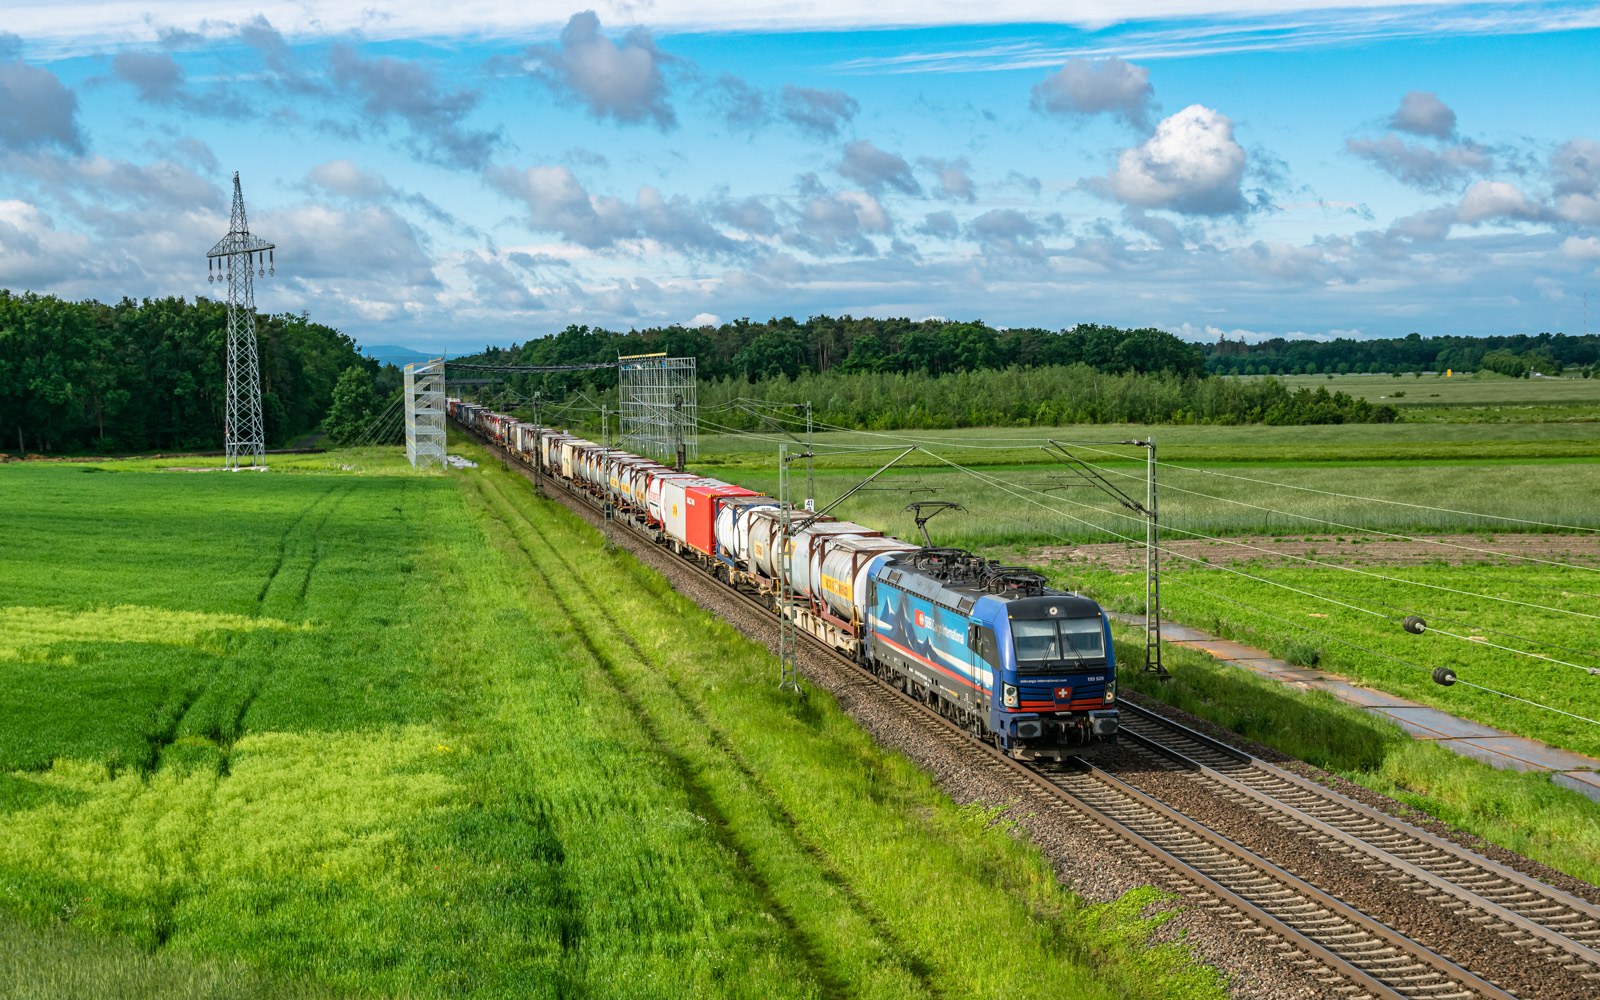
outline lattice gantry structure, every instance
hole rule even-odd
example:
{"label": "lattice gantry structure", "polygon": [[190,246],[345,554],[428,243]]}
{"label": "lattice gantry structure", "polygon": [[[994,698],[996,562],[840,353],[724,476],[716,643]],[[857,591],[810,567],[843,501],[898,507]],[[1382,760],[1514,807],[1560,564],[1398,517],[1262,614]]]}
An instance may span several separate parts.
{"label": "lattice gantry structure", "polygon": [[698,458],[696,358],[670,358],[663,354],[618,357],[620,447],[644,455],[670,460],[677,458],[681,449],[686,460]]}
{"label": "lattice gantry structure", "polygon": [[233,176],[233,198],[229,232],[208,253],[208,281],[226,281],[228,287],[227,308],[225,435],[225,467],[239,469],[246,459],[250,468],[264,468],[265,437],[253,289],[253,278],[275,273],[273,258],[274,244],[250,235],[237,171]]}
{"label": "lattice gantry structure", "polygon": [[407,458],[417,470],[434,465],[444,466],[446,458],[446,407],[444,358],[421,364],[409,364],[403,369]]}

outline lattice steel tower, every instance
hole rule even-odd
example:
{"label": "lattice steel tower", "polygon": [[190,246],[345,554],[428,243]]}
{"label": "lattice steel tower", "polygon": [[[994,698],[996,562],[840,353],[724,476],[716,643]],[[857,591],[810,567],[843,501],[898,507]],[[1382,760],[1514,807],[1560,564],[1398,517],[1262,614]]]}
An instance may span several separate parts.
{"label": "lattice steel tower", "polygon": [[671,358],[661,354],[619,356],[620,447],[667,460],[693,460],[698,457],[696,358]]}
{"label": "lattice steel tower", "polygon": [[[238,470],[242,456],[248,456],[251,467],[264,467],[265,438],[252,278],[275,273],[272,256],[275,245],[250,235],[237,171],[233,176],[233,198],[229,232],[208,253],[208,281],[226,280],[228,285],[226,362],[225,467]],[[217,274],[210,274],[213,261]]]}

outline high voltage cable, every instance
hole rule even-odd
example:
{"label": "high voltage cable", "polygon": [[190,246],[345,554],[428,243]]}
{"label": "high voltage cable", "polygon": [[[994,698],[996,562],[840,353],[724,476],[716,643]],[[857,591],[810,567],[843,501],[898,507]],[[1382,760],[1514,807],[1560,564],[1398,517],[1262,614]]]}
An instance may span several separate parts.
{"label": "high voltage cable", "polygon": [[[1160,488],[1285,516],[1330,525],[1351,531],[1374,534],[1416,542],[1437,545],[1509,558],[1592,572],[1600,572],[1600,568],[1470,546],[1433,539],[1420,538],[1386,530],[1356,526],[1310,515],[1284,511],[1244,501],[1207,494],[1167,484],[1161,484]],[[1127,478],[1144,481],[1143,477],[1086,461],[1083,463],[1101,471]],[[1158,464],[1181,470],[1198,472],[1207,471],[1162,462]],[[1114,453],[1084,445],[1073,445],[1073,447],[1110,454]],[[1285,488],[1300,488],[1281,484],[1272,483]],[[1443,508],[1429,508],[1444,511]]]}
{"label": "high voltage cable", "polygon": [[[1328,633],[1324,633],[1299,623],[1274,615],[1238,601],[1212,594],[1220,599],[1240,606],[1301,629],[1321,635],[1341,643],[1403,664],[1407,666],[1426,671],[1427,668],[1393,656],[1375,651],[1332,635]],[[1553,707],[1529,700],[1515,695],[1500,691],[1457,678],[1457,682],[1473,688],[1504,697],[1510,698],[1527,704],[1547,710],[1583,721],[1600,724],[1600,722]],[[1296,588],[1263,578],[1253,577],[1251,575],[1229,569],[1228,567],[1212,566],[1211,568],[1221,569],[1277,586],[1304,594],[1306,596],[1347,607],[1371,615],[1376,615],[1380,617],[1388,617],[1369,610],[1349,605],[1344,605],[1340,602],[1299,590]],[[1068,517],[1081,523],[1088,524],[1092,527],[1128,541],[1137,543],[1137,539],[1101,527],[1085,520],[1052,508],[1031,499],[1015,493],[998,484],[998,482],[992,482],[991,485],[996,485],[1004,491],[1028,502],[1052,510],[1059,515]],[[931,456],[981,481],[985,481],[985,477],[975,471],[959,465],[934,453],[921,449]],[[1165,551],[1177,557],[1197,563],[1201,561],[1180,553],[1174,552],[1161,546],[1157,546],[1158,551]],[[1171,581],[1204,593],[1211,594],[1203,588],[1187,583],[1175,577]],[[1108,513],[1116,514],[1120,512],[1104,511]],[[1054,537],[1062,538],[1058,534]],[[1068,541],[1071,539],[1062,539]]]}
{"label": "high voltage cable", "polygon": [[[1341,638],[1267,612],[1244,603],[1217,594],[1174,577],[1170,582],[1180,585],[1253,612],[1382,658],[1419,670],[1428,671],[1427,667],[1350,642]],[[1503,697],[1592,724],[1600,725],[1599,721],[1478,684],[1456,677],[1456,683],[1495,695]]]}
{"label": "high voltage cable", "polygon": [[[1284,558],[1296,559],[1313,565],[1344,571],[1385,581],[1392,581],[1407,585],[1446,592],[1454,594],[1598,620],[1600,616],[1572,610],[1558,608],[1484,594],[1478,594],[1439,585],[1397,577],[1390,577],[1351,567],[1322,561],[1289,553],[1280,552],[1236,540],[1223,538],[1170,525],[1162,525],[1165,530],[1174,531],[1215,542],[1247,548]],[[1107,511],[1115,516],[1143,523],[1144,519],[1117,511]],[[1092,509],[1097,509],[1061,496],[1060,501]],[[1043,496],[1048,495],[1018,484],[1021,489]]]}
{"label": "high voltage cable", "polygon": [[[1404,506],[1424,510],[1571,530],[1600,533],[1600,529],[1447,508],[1379,498],[1371,498],[1257,479],[1159,461],[1157,465],[1180,470],[1240,480],[1258,484],[1315,493],[1347,499]],[[1031,446],[1035,442],[1027,442],[1016,445],[980,445],[917,437],[905,434],[896,435],[850,428],[814,419],[814,425],[841,432],[899,439],[918,444],[935,444],[950,447],[990,450],[1014,450]],[[1076,442],[1073,446],[1133,461],[1131,456]]]}
{"label": "high voltage cable", "polygon": [[398,392],[395,396],[378,416],[372,419],[364,428],[351,447],[358,448],[368,446],[387,433],[392,417],[403,400],[403,392]]}
{"label": "high voltage cable", "polygon": [[1475,626],[1456,618],[1430,611],[1421,613],[1415,609],[1393,604],[1377,598],[1359,598],[1306,584],[1308,590],[1394,609],[1403,615],[1410,614],[1426,615],[1428,621],[1437,620],[1466,626],[1476,631],[1483,631],[1554,649],[1558,649],[1583,656],[1600,659],[1600,654],[1593,651],[1563,646],[1559,644],[1515,634],[1480,625]]}
{"label": "high voltage cable", "polygon": [[[1424,510],[1549,527],[1567,530],[1600,533],[1600,528],[1585,527],[1446,508],[1400,501],[1346,494],[1309,487],[1274,482],[1166,462],[1157,462],[1162,466],[1201,474],[1210,475],[1258,484],[1368,502],[1389,504]],[[1113,455],[1118,454],[1084,445],[1078,447]]]}
{"label": "high voltage cable", "polygon": [[[1169,525],[1163,525],[1169,530],[1174,530],[1197,537],[1218,542],[1224,544],[1240,545],[1241,546],[1255,549],[1259,551],[1281,556],[1286,555],[1292,558],[1298,559],[1315,565],[1347,571],[1356,573],[1385,581],[1394,580],[1403,584],[1448,592],[1462,596],[1472,597],[1517,605],[1536,609],[1568,614],[1600,620],[1600,615],[1592,615],[1582,612],[1574,611],[1566,609],[1562,609],[1504,598],[1495,597],[1491,595],[1479,594],[1474,593],[1422,582],[1409,580],[1402,578],[1392,577],[1388,577],[1364,571],[1358,570],[1352,567],[1341,566],[1334,564],[1285,553],[1277,553],[1272,550],[1250,545],[1246,543],[1236,541],[1222,538]],[[824,422],[821,422],[823,426],[836,428],[854,433],[868,434],[872,436],[895,438],[896,435],[885,434],[863,431],[855,431]],[[1162,462],[1157,462],[1158,465],[1181,469],[1188,471],[1207,472],[1208,470],[1193,469],[1185,466],[1175,466],[1170,463]],[[1420,508],[1455,513],[1471,513],[1467,512],[1453,511],[1443,508],[1428,507],[1424,505],[1404,504],[1407,506],[1422,507]],[[1116,455],[1117,453],[1111,452],[1107,452],[1103,449],[1093,447],[1085,445],[1075,445],[1075,447],[1087,448],[1088,450],[1097,451],[1107,454]],[[1138,521],[1140,519],[1132,515],[1123,514],[1120,512],[1113,511],[1111,513],[1125,518]],[[908,435],[899,435],[899,439],[917,443],[919,440]],[[1268,485],[1286,485],[1284,484],[1277,484],[1259,480],[1248,480],[1248,481],[1264,483]],[[1136,479],[1142,478],[1129,474],[1120,472],[1117,474]],[[1329,493],[1331,495],[1344,497],[1349,495]],[[1312,492],[1327,493],[1330,491],[1312,490]],[[1538,522],[1530,521],[1525,523],[1545,524],[1545,522]],[[1398,501],[1376,501],[1379,502],[1402,503]],[[1030,492],[1039,493],[1039,495],[1046,495],[1034,490],[1027,490]],[[1064,498],[1060,498],[1069,503],[1077,503]],[[1076,505],[1088,507],[1097,510],[1089,505],[1078,504]],[[1301,487],[1286,487],[1297,489],[1310,489]],[[1229,477],[1233,478],[1248,479],[1248,477]],[[1492,517],[1496,515],[1481,515],[1488,517]],[[1368,499],[1358,497],[1354,499]],[[933,455],[932,451],[926,453]],[[1559,563],[1556,565],[1568,565]],[[1211,498],[1214,499],[1225,499],[1223,498]],[[1584,530],[1595,530],[1593,529],[1581,529]],[[1206,496],[1203,493],[1198,495]],[[1352,529],[1355,530],[1365,530],[1363,529]],[[1214,473],[1220,475],[1225,475],[1218,473]],[[1166,487],[1170,489],[1175,487]],[[954,466],[958,468],[964,467]],[[1026,487],[1020,487],[1026,489]]]}
{"label": "high voltage cable", "polygon": [[[1213,564],[1201,559],[1193,557],[1161,545],[1156,545],[1157,551],[1166,553],[1185,561],[1230,573],[1293,592],[1317,600],[1332,604],[1389,621],[1394,621],[1393,617],[1370,609],[1364,608],[1310,592],[1294,586],[1234,569],[1230,567]],[[1440,634],[1463,641],[1472,642],[1479,645],[1487,645],[1499,649],[1521,655],[1529,656],[1587,671],[1592,674],[1597,672],[1592,668],[1559,660],[1539,654],[1503,646],[1483,640],[1475,640],[1468,636],[1462,636],[1442,629],[1432,629]],[[1137,543],[1137,539],[1109,530],[1048,506],[1015,493],[1013,495],[1072,519],[1091,526],[1127,541]],[[927,453],[974,477],[984,481],[984,477],[973,470],[968,469],[923,449]],[[1116,511],[1103,511],[1111,514],[1133,520],[1140,520],[1130,515],[1126,515]],[[1091,509],[1100,510],[1091,506],[1060,498],[1069,503]],[[988,481],[993,485],[998,485],[1000,481],[994,477],[988,477]],[[1044,495],[1038,491],[1023,487],[1019,487],[1026,490],[1040,495]],[[1567,612],[1572,614],[1583,615],[1581,612]],[[1600,617],[1596,616],[1584,615],[1585,617]]]}

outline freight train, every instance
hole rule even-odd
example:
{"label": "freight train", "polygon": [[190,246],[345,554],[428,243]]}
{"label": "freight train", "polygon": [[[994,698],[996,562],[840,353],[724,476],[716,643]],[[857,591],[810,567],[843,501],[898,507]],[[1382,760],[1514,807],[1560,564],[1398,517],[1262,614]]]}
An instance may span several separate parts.
{"label": "freight train", "polygon": [[561,485],[611,509],[624,525],[708,571],[723,583],[761,600],[779,614],[781,580],[793,595],[786,609],[796,627],[1018,759],[1055,758],[1084,754],[1116,742],[1119,727],[1114,656],[1107,617],[1096,601],[1049,587],[1042,575],[954,549],[906,542],[859,524],[793,511],[787,547],[779,501],[750,489],[694,474],[452,398],[446,402],[449,417]]}

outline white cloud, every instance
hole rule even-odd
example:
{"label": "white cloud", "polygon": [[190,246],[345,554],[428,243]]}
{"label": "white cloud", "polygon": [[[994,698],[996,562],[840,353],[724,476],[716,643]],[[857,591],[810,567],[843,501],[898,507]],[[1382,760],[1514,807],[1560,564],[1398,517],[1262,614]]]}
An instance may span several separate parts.
{"label": "white cloud", "polygon": [[1569,236],[1559,247],[1560,252],[1567,257],[1577,260],[1591,260],[1600,259],[1600,237],[1585,237]]}
{"label": "white cloud", "polygon": [[721,322],[721,318],[714,314],[702,312],[692,317],[685,325],[691,329],[709,326],[718,326]]}
{"label": "white cloud", "polygon": [[911,167],[903,157],[880,149],[868,140],[860,140],[847,144],[842,162],[836,167],[840,175],[854,181],[873,193],[880,193],[885,186],[892,187],[906,194],[921,194],[921,188],[913,176]]}
{"label": "white cloud", "polygon": [[[641,186],[632,205],[616,197],[588,194],[569,167],[540,165],[519,172],[509,168],[493,168],[484,174],[487,182],[501,192],[524,203],[529,210],[528,223],[534,230],[559,233],[564,240],[592,249],[611,247],[623,240],[644,237],[668,249],[691,254],[736,254],[743,249],[707,222],[707,215],[729,206],[706,209],[683,196],[664,196],[658,188]],[[745,212],[722,213],[723,218],[754,214],[747,205]]]}
{"label": "white cloud", "polygon": [[1519,188],[1507,182],[1495,181],[1480,181],[1471,186],[1462,199],[1458,212],[1458,221],[1465,224],[1476,224],[1491,220],[1536,220],[1543,214],[1538,206],[1530,202]]}
{"label": "white cloud", "polygon": [[312,168],[308,176],[311,183],[331,194],[358,200],[378,200],[394,195],[394,190],[378,172],[360,168],[352,159],[338,159],[321,164]]}
{"label": "white cloud", "polygon": [[800,130],[823,138],[835,136],[859,111],[859,102],[840,90],[800,87],[790,84],[783,86],[779,96],[779,115]]}
{"label": "white cloud", "polygon": [[1550,170],[1553,186],[1555,214],[1563,220],[1583,225],[1600,225],[1600,142],[1582,137],[1575,137],[1557,149],[1551,159]]}
{"label": "white cloud", "polygon": [[918,160],[920,165],[932,171],[937,179],[936,196],[944,199],[972,201],[976,198],[975,186],[970,175],[970,164],[965,156],[949,161],[941,159],[923,157]]}
{"label": "white cloud", "polygon": [[1394,130],[1446,140],[1453,136],[1456,126],[1456,113],[1442,102],[1434,92],[1410,91],[1403,96],[1400,107],[1389,119],[1389,127]]}
{"label": "white cloud", "polygon": [[77,98],[50,70],[15,60],[0,63],[0,147],[23,149],[52,145],[80,152],[84,146],[77,122]]}
{"label": "white cloud", "polygon": [[868,192],[848,190],[833,194],[813,187],[799,210],[799,215],[792,229],[784,233],[783,238],[790,245],[819,256],[844,253],[872,257],[877,252],[868,235],[886,235],[893,231],[893,221],[878,200]]}
{"label": "white cloud", "polygon": [[506,168],[492,168],[486,175],[486,180],[500,191],[525,203],[529,210],[529,224],[536,230],[558,233],[566,240],[592,249],[610,245],[618,239],[632,235],[635,230],[622,203],[616,198],[590,197],[568,166],[532,166],[521,172]]}
{"label": "white cloud", "polygon": [[316,203],[272,212],[252,213],[252,232],[258,228],[277,244],[276,258],[280,274],[291,281],[304,280],[334,288],[363,287],[374,281],[377,285],[434,286],[438,284],[430,257],[422,250],[420,233],[408,222],[387,206],[365,206],[345,211]]}
{"label": "white cloud", "polygon": [[1149,82],[1150,70],[1146,67],[1133,65],[1116,56],[1100,59],[1073,57],[1060,69],[1032,87],[1031,104],[1035,110],[1068,115],[1089,115],[1109,112],[1142,129],[1146,127],[1153,102],[1153,88]]}
{"label": "white cloud", "polygon": [[1141,146],[1119,152],[1117,166],[1107,177],[1084,182],[1089,189],[1123,203],[1146,208],[1168,209],[1188,214],[1220,215],[1240,212],[1247,207],[1240,187],[1247,159],[1245,151],[1233,138],[1233,122],[1226,116],[1195,103],[1160,122],[1153,136]]}
{"label": "white cloud", "polygon": [[1326,277],[1324,248],[1315,245],[1297,246],[1277,241],[1257,241],[1232,252],[1234,259],[1248,271],[1288,283],[1295,283],[1318,280]]}
{"label": "white cloud", "polygon": [[669,58],[657,48],[648,30],[640,26],[628,30],[620,45],[602,35],[599,19],[592,10],[572,15],[555,46],[532,46],[526,54],[537,62],[534,73],[556,92],[577,98],[598,118],[610,117],[625,123],[652,122],[664,130],[677,124],[675,113],[667,102],[667,86],[660,67]]}
{"label": "white cloud", "polygon": [[1437,148],[1407,142],[1391,133],[1379,139],[1353,138],[1346,140],[1346,150],[1356,156],[1370,161],[1402,182],[1424,191],[1442,191],[1452,187],[1468,174],[1483,174],[1494,170],[1494,161],[1487,148],[1470,140]]}
{"label": "white cloud", "polygon": [[[1438,37],[1442,32],[1478,35],[1577,29],[1598,21],[1580,8],[1481,10],[1472,4],[1454,13],[1448,0],[1362,0],[1333,7],[1325,0],[1080,0],[1065,6],[1057,0],[1013,0],[984,4],[930,4],[923,0],[890,0],[869,4],[822,0],[800,3],[751,3],[740,0],[655,0],[647,5],[621,1],[607,6],[621,23],[644,20],[661,30],[722,32],[769,28],[781,29],[1000,24],[1069,24],[1094,29],[1109,25],[1205,16],[1240,25],[1225,33],[1195,31],[1189,26],[1139,34],[1155,36],[1148,42],[1136,37],[1128,48],[1160,54],[1290,48],[1370,39],[1375,21],[1396,35]],[[374,40],[475,35],[507,37],[550,36],[558,30],[572,7],[531,6],[523,0],[477,0],[465,5],[411,3],[390,5],[377,17],[370,0],[258,0],[247,7],[207,7],[203,16],[213,19],[242,18],[242,10],[263,15],[295,37],[360,34]],[[8,0],[7,28],[28,38],[87,52],[103,42],[150,37],[153,25],[207,28],[190,0]],[[1060,65],[1067,55],[1050,51],[1038,65]]]}
{"label": "white cloud", "polygon": [[84,234],[56,230],[52,219],[31,203],[18,200],[0,200],[0,286],[19,287],[51,287],[82,273],[88,254],[94,252],[89,240]]}

